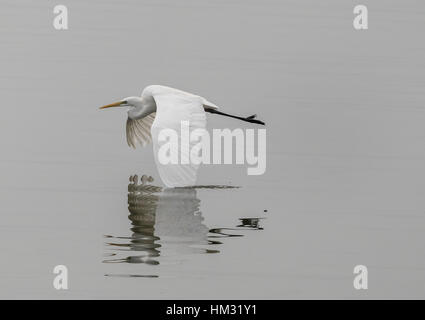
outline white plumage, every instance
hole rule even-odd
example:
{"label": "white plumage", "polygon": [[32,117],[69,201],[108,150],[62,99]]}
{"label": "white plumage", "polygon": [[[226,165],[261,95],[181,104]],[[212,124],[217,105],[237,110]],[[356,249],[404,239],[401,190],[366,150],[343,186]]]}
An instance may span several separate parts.
{"label": "white plumage", "polygon": [[[189,134],[197,129],[206,129],[206,112],[214,113],[254,123],[264,124],[263,122],[255,119],[256,115],[244,118],[223,113],[219,111],[217,106],[199,95],[192,94],[181,90],[159,85],[149,85],[143,91],[141,97],[128,97],[120,101],[101,107],[101,109],[113,107],[128,106],[128,119],[126,125],[127,144],[134,149],[138,144],[145,146],[153,141],[153,147],[156,164],[162,181],[168,187],[176,187],[193,186],[196,182],[197,172],[199,165],[195,164],[190,161],[190,151],[197,142],[188,141],[190,148],[180,148],[181,140],[181,125],[183,121],[189,123]],[[158,158],[158,152],[164,142],[159,141],[159,135],[162,129],[172,129],[178,134],[178,158],[179,160],[177,164],[161,164]]]}

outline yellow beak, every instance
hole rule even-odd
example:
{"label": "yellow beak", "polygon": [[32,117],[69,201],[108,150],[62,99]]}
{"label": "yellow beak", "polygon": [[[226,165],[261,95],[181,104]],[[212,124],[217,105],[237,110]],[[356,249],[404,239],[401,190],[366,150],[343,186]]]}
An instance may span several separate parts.
{"label": "yellow beak", "polygon": [[121,101],[117,102],[103,106],[98,109],[104,109],[114,107],[118,107],[122,105],[123,103],[124,105],[124,101]]}

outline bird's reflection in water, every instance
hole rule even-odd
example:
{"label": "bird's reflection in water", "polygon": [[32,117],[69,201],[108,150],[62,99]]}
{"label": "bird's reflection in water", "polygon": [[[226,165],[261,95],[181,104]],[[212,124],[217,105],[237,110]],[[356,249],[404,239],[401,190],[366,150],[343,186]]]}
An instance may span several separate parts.
{"label": "bird's reflection in water", "polygon": [[[172,255],[181,255],[195,253],[219,253],[217,246],[223,243],[218,238],[229,237],[239,237],[243,235],[235,230],[263,230],[260,226],[260,218],[240,218],[240,224],[233,228],[220,228],[210,229],[204,225],[202,215],[200,211],[200,201],[197,197],[197,188],[210,188],[220,189],[233,187],[221,186],[203,186],[188,188],[181,188],[165,189],[152,185],[153,179],[145,175],[140,180],[137,175],[130,177],[130,183],[128,187],[128,209],[130,213],[128,217],[131,222],[131,237],[125,237],[105,236],[110,239],[106,244],[116,252],[106,254],[105,263],[140,263],[152,265],[159,265],[159,257],[164,255],[165,250]],[[125,252],[131,252],[131,255],[126,255],[122,258],[116,257]]]}

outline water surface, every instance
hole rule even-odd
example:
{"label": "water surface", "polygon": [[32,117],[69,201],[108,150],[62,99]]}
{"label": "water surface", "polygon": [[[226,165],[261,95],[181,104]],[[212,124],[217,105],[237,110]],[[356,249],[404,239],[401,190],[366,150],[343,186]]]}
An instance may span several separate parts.
{"label": "water surface", "polygon": [[[356,32],[352,26],[354,1],[329,0],[265,1],[216,0],[73,1],[69,3],[69,31],[56,31],[52,26],[54,1],[2,1],[0,5],[0,93],[2,105],[0,121],[0,298],[424,298],[425,277],[424,235],[425,227],[425,99],[424,28],[425,6],[421,1],[364,1],[369,9],[369,30]],[[122,110],[98,111],[99,106],[139,93],[148,84],[163,84],[200,94],[220,106],[223,111],[247,116],[256,113],[267,125],[267,170],[263,176],[247,176],[245,165],[202,166],[198,183],[204,186],[237,186],[241,188],[200,188],[163,191],[150,148],[131,150],[125,143],[125,114]],[[62,263],[69,268],[69,291],[56,291],[53,287],[53,267]],[[369,290],[353,290],[353,268],[360,263],[369,269]],[[208,128],[249,128],[254,126],[209,114]],[[153,176],[152,190],[135,191],[142,175]]]}

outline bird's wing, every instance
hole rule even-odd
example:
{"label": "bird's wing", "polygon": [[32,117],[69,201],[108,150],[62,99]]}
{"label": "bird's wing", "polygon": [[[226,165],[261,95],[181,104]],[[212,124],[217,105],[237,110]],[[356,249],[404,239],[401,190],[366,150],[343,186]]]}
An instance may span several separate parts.
{"label": "bird's wing", "polygon": [[155,113],[153,113],[141,119],[135,120],[128,118],[126,125],[126,132],[127,142],[130,147],[136,148],[136,145],[139,144],[145,146],[152,141],[151,132],[151,127],[153,122],[155,118]]}
{"label": "bird's wing", "polygon": [[[182,121],[188,122],[189,135],[195,129],[206,129],[206,116],[204,111],[202,98],[198,96],[181,94],[177,92],[163,92],[154,96],[157,107],[156,116],[151,131],[152,132],[154,153],[156,164],[162,181],[168,187],[176,187],[191,186],[195,185],[197,174],[198,164],[194,164],[190,159],[190,153],[194,145],[199,142],[191,142],[187,135],[182,136],[182,132],[181,127]],[[177,149],[177,157],[178,163],[170,163],[166,164],[159,162],[159,151],[166,144],[171,145],[170,139],[163,141],[159,141],[159,135],[163,129],[172,129],[178,138]],[[181,142],[188,139],[188,148],[183,146]]]}

